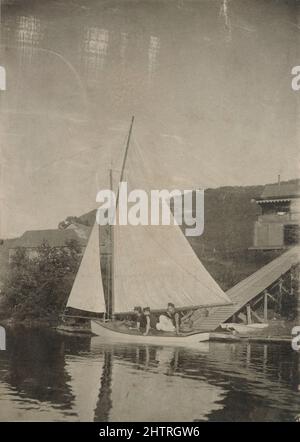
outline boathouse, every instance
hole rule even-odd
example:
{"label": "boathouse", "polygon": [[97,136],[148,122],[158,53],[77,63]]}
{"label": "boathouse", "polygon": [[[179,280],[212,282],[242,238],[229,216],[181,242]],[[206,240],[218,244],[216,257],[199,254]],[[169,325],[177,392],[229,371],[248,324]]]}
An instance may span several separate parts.
{"label": "boathouse", "polygon": [[260,207],[260,214],[254,226],[254,231],[253,246],[251,249],[261,250],[284,249],[299,243],[300,209],[300,179],[293,182],[280,183],[280,176],[277,184],[266,185],[260,197],[255,199],[256,204]]}

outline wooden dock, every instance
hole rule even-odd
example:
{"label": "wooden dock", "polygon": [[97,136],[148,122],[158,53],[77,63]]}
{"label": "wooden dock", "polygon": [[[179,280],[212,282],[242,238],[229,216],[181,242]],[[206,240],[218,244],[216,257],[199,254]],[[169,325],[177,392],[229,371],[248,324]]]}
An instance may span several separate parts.
{"label": "wooden dock", "polygon": [[205,319],[199,315],[199,319],[197,324],[197,317],[194,321],[194,325],[197,330],[215,330],[220,324],[225,322],[255,298],[259,295],[273,283],[283,275],[290,270],[292,266],[299,263],[300,259],[300,247],[298,246],[292,248],[254,273],[237,284],[225,293],[232,299],[233,303],[232,305],[215,308],[213,312]]}
{"label": "wooden dock", "polygon": [[219,333],[215,332],[210,334],[210,341],[221,342],[228,342],[226,343],[234,342],[240,342],[238,343],[246,342],[267,343],[286,343],[291,345],[291,336],[263,336],[255,335],[257,336],[251,335],[235,335],[227,333]]}

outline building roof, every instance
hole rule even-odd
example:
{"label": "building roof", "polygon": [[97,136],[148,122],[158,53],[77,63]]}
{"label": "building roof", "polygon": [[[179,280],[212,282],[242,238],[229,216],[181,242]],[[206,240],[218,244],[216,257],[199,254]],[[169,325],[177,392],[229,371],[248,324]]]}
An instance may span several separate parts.
{"label": "building roof", "polygon": [[268,199],[281,199],[296,197],[300,197],[300,181],[296,181],[294,182],[290,182],[271,184],[266,185],[259,199],[259,200]]}
{"label": "building roof", "polygon": [[91,231],[91,227],[81,224],[74,222],[72,223],[66,227],[66,230],[73,230],[80,239],[85,243],[86,243],[89,237]]}
{"label": "building roof", "polygon": [[48,243],[50,247],[64,247],[68,241],[77,240],[81,246],[85,246],[87,241],[79,237],[75,231],[71,229],[63,230],[54,229],[48,230],[39,230],[27,231],[20,237],[12,241],[9,248],[16,248],[20,247],[29,248],[36,248],[41,246],[44,242]]}

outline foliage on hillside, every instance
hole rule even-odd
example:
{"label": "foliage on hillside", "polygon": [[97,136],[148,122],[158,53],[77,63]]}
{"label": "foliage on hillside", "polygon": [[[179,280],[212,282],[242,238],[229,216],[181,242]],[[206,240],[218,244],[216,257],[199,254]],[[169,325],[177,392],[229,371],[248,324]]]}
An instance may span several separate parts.
{"label": "foliage on hillside", "polygon": [[80,248],[76,242],[74,241],[68,243],[68,249],[50,247],[46,242],[38,249],[38,256],[34,258],[30,258],[24,249],[17,249],[9,265],[7,274],[3,282],[2,292],[3,300],[3,310],[8,316],[21,321],[26,319],[37,320],[56,319],[62,311],[64,307],[80,262]]}

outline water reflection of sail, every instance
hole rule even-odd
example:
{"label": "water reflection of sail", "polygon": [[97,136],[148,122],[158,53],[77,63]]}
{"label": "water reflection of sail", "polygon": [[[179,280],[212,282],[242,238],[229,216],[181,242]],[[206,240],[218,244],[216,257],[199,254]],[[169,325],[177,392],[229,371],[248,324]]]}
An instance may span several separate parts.
{"label": "water reflection of sail", "polygon": [[113,371],[114,384],[118,388],[112,390],[112,409],[110,415],[110,421],[146,421],[151,422],[158,421],[172,422],[198,420],[206,420],[211,412],[223,407],[218,403],[223,397],[223,388],[211,385],[206,381],[187,376],[183,377],[180,373],[176,374],[177,364],[175,364],[170,377],[170,368],[173,362],[179,358],[174,347],[172,355],[169,348],[159,348],[159,353],[155,359],[158,365],[156,365],[155,382],[153,382],[153,370],[149,369],[136,371],[132,369],[132,364],[125,361],[116,359],[114,364]]}
{"label": "water reflection of sail", "polygon": [[97,408],[98,399],[101,383],[101,379],[103,375],[103,362],[102,358],[93,359],[89,359],[71,356],[66,356],[66,363],[65,367],[70,377],[69,384],[74,397],[73,404],[73,412],[76,414],[79,421],[94,421],[96,408]]}

